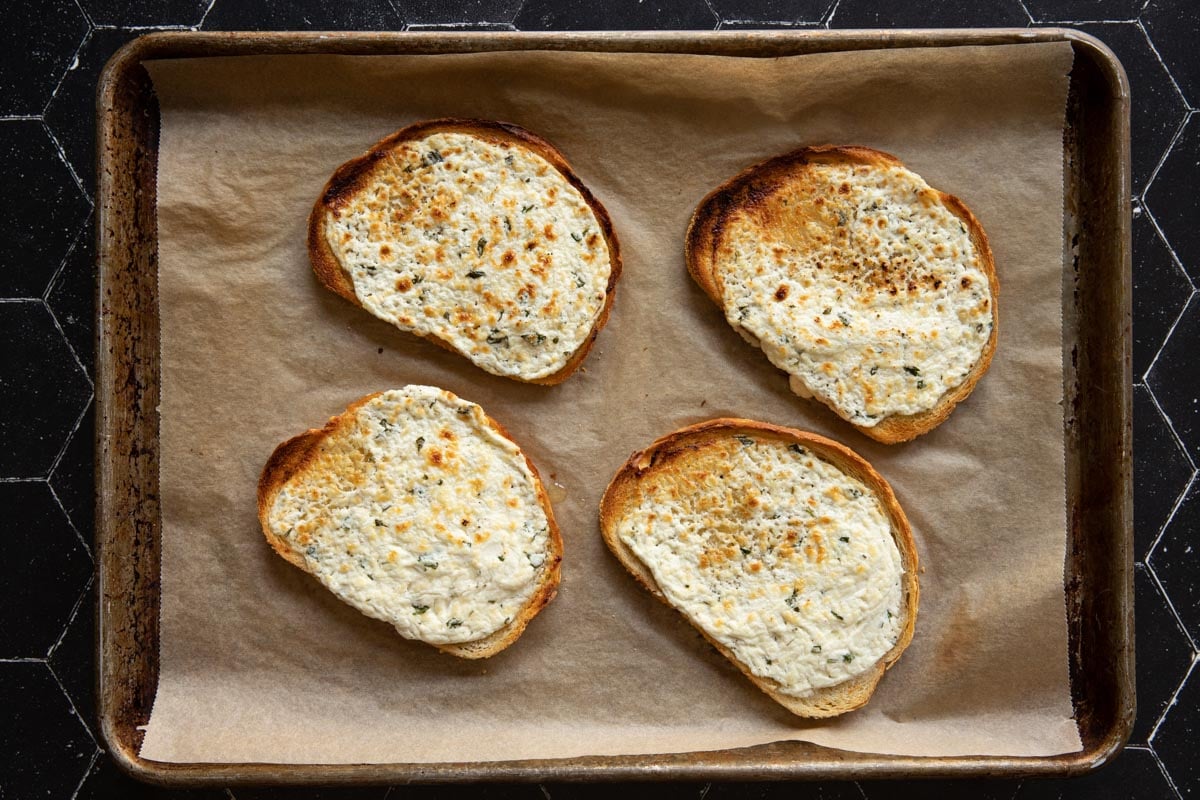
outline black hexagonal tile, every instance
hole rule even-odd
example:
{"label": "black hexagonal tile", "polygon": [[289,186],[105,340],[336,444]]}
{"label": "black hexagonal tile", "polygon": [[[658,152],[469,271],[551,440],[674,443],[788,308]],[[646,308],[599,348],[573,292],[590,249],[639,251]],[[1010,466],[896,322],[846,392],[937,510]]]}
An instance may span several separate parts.
{"label": "black hexagonal tile", "polygon": [[1024,0],[1025,6],[1035,21],[1041,23],[1073,23],[1093,21],[1133,20],[1137,17],[1145,0]]}
{"label": "black hexagonal tile", "polygon": [[1157,231],[1148,214],[1142,213],[1135,218],[1133,225],[1133,370],[1135,376],[1143,376],[1192,292],[1192,285]]}
{"label": "black hexagonal tile", "polygon": [[1131,158],[1133,189],[1135,194],[1140,193],[1178,130],[1186,113],[1185,103],[1152,48],[1142,29],[1136,23],[1081,24],[1075,27],[1100,39],[1116,53],[1127,72],[1133,98]]}
{"label": "black hexagonal tile", "polygon": [[807,783],[799,790],[797,784],[750,784],[746,783],[724,784],[717,783],[711,784],[709,791],[703,795],[703,800],[795,800],[800,797],[809,800],[862,800],[865,796],[863,791],[857,784],[847,781],[837,782]]}
{"label": "black hexagonal tile", "polygon": [[1196,347],[1200,336],[1200,294],[1190,300],[1147,375],[1147,380],[1168,419],[1195,463],[1200,457],[1200,385],[1194,378],[1200,374],[1200,348]]}
{"label": "black hexagonal tile", "polygon": [[1093,800],[1097,798],[1120,798],[1124,800],[1166,800],[1174,796],[1165,777],[1149,751],[1142,749],[1127,749],[1111,764],[1084,777],[1067,780],[1058,779],[1026,780],[1016,796],[1017,800]]}
{"label": "black hexagonal tile", "polygon": [[135,781],[119,769],[106,754],[102,753],[73,800],[171,800],[227,800],[231,796],[219,789],[171,790]]}
{"label": "black hexagonal tile", "polygon": [[216,0],[201,26],[206,30],[401,30],[405,21],[388,2],[366,0],[295,0],[291,2],[263,3],[248,4],[242,0]]}
{"label": "black hexagonal tile", "polygon": [[155,26],[191,26],[199,24],[210,4],[210,0],[79,0],[95,24],[128,27]]}
{"label": "black hexagonal tile", "polygon": [[0,771],[0,798],[70,798],[85,774],[96,751],[95,744],[72,710],[60,687],[44,662],[0,662],[0,698],[4,698],[4,713],[0,713],[0,752],[4,753],[5,768]]}
{"label": "black hexagonal tile", "polygon": [[1134,480],[1135,558],[1139,561],[1145,560],[1153,543],[1182,493],[1190,482],[1193,470],[1145,386],[1135,386],[1134,391]]}
{"label": "black hexagonal tile", "polygon": [[830,21],[830,28],[891,28],[924,27],[939,28],[985,26],[1008,27],[1025,27],[1030,20],[1018,0],[998,0],[986,3],[978,3],[971,0],[922,0],[900,3],[882,3],[877,0],[842,0],[837,6]]}
{"label": "black hexagonal tile", "polygon": [[95,183],[94,143],[95,139],[95,93],[100,74],[107,61],[123,44],[147,32],[115,29],[98,29],[93,31],[79,52],[76,65],[67,73],[46,111],[46,122],[54,133],[83,184],[89,192],[94,191]]}
{"label": "black hexagonal tile", "polygon": [[1150,0],[1140,17],[1156,49],[1168,67],[1172,75],[1193,108],[1200,104],[1200,59],[1196,59],[1195,44],[1200,38],[1200,15],[1197,11],[1194,0]]}
{"label": "black hexagonal tile", "polygon": [[77,531],[89,548],[94,538],[94,477],[95,431],[94,402],[89,404],[48,479],[55,493]]}
{"label": "black hexagonal tile", "polygon": [[389,0],[405,23],[423,25],[446,24],[511,23],[521,6],[521,0],[463,0],[463,2],[452,2],[448,0]]}
{"label": "black hexagonal tile", "polygon": [[1192,115],[1146,193],[1146,202],[1162,229],[1170,246],[1193,281],[1200,281],[1200,227],[1195,223],[1200,217],[1200,195],[1194,189],[1200,182],[1200,118]]}
{"label": "black hexagonal tile", "polygon": [[1196,744],[1200,739],[1200,675],[1194,666],[1153,738],[1153,746],[1183,798],[1194,798],[1200,796],[1200,759],[1196,759]]}
{"label": "black hexagonal tile", "polygon": [[1146,567],[1138,564],[1135,571],[1136,668],[1137,715],[1131,741],[1135,744],[1145,744],[1163,710],[1186,674],[1192,659],[1191,645]]}
{"label": "black hexagonal tile", "polygon": [[40,297],[62,262],[91,206],[76,184],[41,122],[34,120],[11,120],[0,122],[0,185],[10,189],[0,194],[0,225],[6,233],[0,239],[0,297]]}
{"label": "black hexagonal tile", "polygon": [[5,558],[0,561],[0,658],[44,658],[63,632],[92,573],[91,560],[54,499],[46,482],[0,482],[0,544],[4,546]]}
{"label": "black hexagonal tile", "polygon": [[527,0],[513,22],[519,30],[563,30],[714,29],[718,22],[717,17],[703,0],[615,0],[599,3],[588,0]]}
{"label": "black hexagonal tile", "polygon": [[61,76],[71,62],[78,47],[88,30],[86,19],[72,0],[47,0],[37,3],[19,2],[5,4],[4,24],[0,28],[0,115],[37,115],[42,112]]}
{"label": "black hexagonal tile", "polygon": [[711,0],[711,5],[723,22],[735,21],[778,22],[798,23],[803,22],[815,23],[820,22],[832,5],[831,0]]}
{"label": "black hexagonal tile", "polygon": [[1162,584],[1168,597],[1194,641],[1200,641],[1200,544],[1196,534],[1200,529],[1200,481],[1193,483],[1150,556],[1149,563]]}
{"label": "black hexagonal tile", "polygon": [[92,392],[86,377],[54,323],[46,306],[39,301],[0,302],[0,342],[4,343],[5,356],[0,369],[0,448],[0,477],[28,478],[45,476],[86,406]]}
{"label": "black hexagonal tile", "polygon": [[63,267],[54,279],[47,295],[47,302],[74,352],[90,375],[94,365],[94,311],[95,253],[92,228],[89,220],[81,229]]}
{"label": "black hexagonal tile", "polygon": [[74,612],[61,637],[55,644],[49,654],[50,667],[67,693],[78,715],[95,734],[98,730],[96,715],[95,670],[96,659],[95,622],[96,607],[93,583],[89,583],[77,602]]}
{"label": "black hexagonal tile", "polygon": [[1020,785],[1018,780],[993,779],[961,780],[936,781],[932,780],[908,781],[860,781],[859,783],[867,800],[887,800],[891,798],[920,798],[928,800],[1011,800]]}

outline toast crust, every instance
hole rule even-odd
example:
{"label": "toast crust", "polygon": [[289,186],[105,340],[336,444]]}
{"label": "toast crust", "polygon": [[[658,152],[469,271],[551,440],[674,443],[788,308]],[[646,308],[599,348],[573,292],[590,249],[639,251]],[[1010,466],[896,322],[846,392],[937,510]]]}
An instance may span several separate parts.
{"label": "toast crust", "polygon": [[600,529],[606,545],[622,565],[656,598],[671,606],[646,565],[618,538],[616,525],[626,509],[638,503],[638,483],[652,471],[669,473],[691,453],[719,438],[741,434],[764,440],[800,444],[871,488],[881,502],[902,560],[902,614],[905,622],[895,645],[868,671],[836,685],[816,690],[804,698],[784,694],[776,680],[754,676],[733,652],[688,620],[713,646],[741,670],[760,689],[797,716],[812,718],[834,717],[859,708],[868,702],[884,672],[895,663],[912,640],[919,602],[918,558],[909,523],[889,484],[865,460],[841,444],[813,433],[746,419],[718,418],[679,429],[660,438],[648,447],[633,454],[612,479],[600,503]]}
{"label": "toast crust", "polygon": [[[716,254],[723,233],[731,218],[739,209],[759,203],[772,192],[794,178],[808,164],[849,164],[885,167],[903,166],[902,162],[891,154],[861,146],[820,145],[800,148],[749,167],[705,196],[691,216],[685,239],[685,260],[689,273],[710,299],[724,312],[721,284],[716,273]],[[986,234],[977,218],[959,198],[929,187],[965,226],[980,257],[980,267],[987,276],[992,299],[990,306],[992,329],[981,355],[964,381],[946,392],[932,408],[915,414],[890,415],[871,427],[850,423],[863,434],[877,441],[890,444],[908,441],[928,432],[946,420],[955,407],[969,396],[990,365],[995,351],[999,329],[998,310],[999,288],[993,255]],[[814,396],[817,401],[833,409],[831,405]]]}
{"label": "toast crust", "polygon": [[[278,493],[291,478],[309,467],[322,443],[327,439],[352,426],[355,411],[382,393],[377,392],[356,400],[342,413],[331,418],[322,428],[309,430],[287,440],[276,447],[263,469],[257,486],[257,510],[261,528],[269,545],[280,557],[308,573],[303,559],[271,532],[268,516]],[[560,582],[563,543],[550,501],[537,468],[522,450],[522,456],[532,475],[537,499],[547,518],[550,552],[541,582],[525,605],[509,624],[486,637],[470,641],[450,644],[432,645],[441,651],[467,659],[487,658],[503,650],[517,640],[531,620],[555,597]],[[485,422],[496,433],[517,444],[506,428],[485,413]]]}
{"label": "toast crust", "polygon": [[[589,333],[570,359],[557,371],[541,378],[527,379],[516,376],[504,376],[521,382],[548,385],[561,383],[581,366],[599,333],[607,323],[622,267],[619,242],[606,209],[576,174],[562,153],[546,140],[514,124],[480,119],[441,118],[416,123],[401,129],[379,141],[364,154],[339,166],[327,182],[309,215],[307,239],[307,247],[314,274],[323,286],[357,306],[362,307],[350,276],[342,266],[328,243],[325,226],[332,213],[343,207],[354,194],[365,187],[375,166],[397,145],[439,133],[449,132],[467,134],[491,143],[517,145],[535,153],[547,161],[579,192],[594,214],[601,228],[610,255],[610,274],[602,307]],[[436,335],[405,332],[425,339],[451,352],[464,355],[447,341]]]}

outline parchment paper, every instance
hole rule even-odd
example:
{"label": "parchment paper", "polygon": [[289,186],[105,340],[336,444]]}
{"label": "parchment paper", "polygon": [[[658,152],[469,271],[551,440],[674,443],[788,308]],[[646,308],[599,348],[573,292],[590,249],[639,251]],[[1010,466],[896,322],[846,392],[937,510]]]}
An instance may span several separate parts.
{"label": "parchment paper", "polygon": [[[1062,132],[1071,47],[1066,43],[865,52],[770,59],[534,52],[410,57],[255,57],[150,64],[163,112],[158,191],[162,352],[162,610],[160,683],[141,754],[156,761],[429,762],[705,750],[797,738],[848,749],[905,754],[1056,754],[1080,749],[1069,697],[1063,575],[1065,526],[1061,343]],[[916,639],[864,710],[824,723],[801,722],[758,691],[675,614],[637,587],[601,544],[595,513],[603,488],[629,453],[677,426],[721,415],[745,416],[817,431],[851,445],[891,481],[914,527],[924,572]],[[880,446],[787,389],[785,376],[740,339],[684,272],[682,238],[690,212],[707,191],[751,163],[801,144],[858,143],[893,152],[935,186],[964,198],[991,235],[1001,287],[999,352],[973,396],[934,432],[908,445]],[[322,289],[311,274],[304,246],[305,217],[331,170],[386,134],[417,119],[451,115],[499,118],[525,126],[557,143],[611,213],[626,263],[611,319],[581,372],[556,388],[516,384],[398,331]],[[410,641],[348,607],[267,548],[255,518],[255,479],[275,444],[340,412],[360,395],[412,382],[438,385],[477,402],[509,428],[544,474],[567,490],[555,506],[565,541],[562,591],[512,648],[485,662],[465,662]]]}

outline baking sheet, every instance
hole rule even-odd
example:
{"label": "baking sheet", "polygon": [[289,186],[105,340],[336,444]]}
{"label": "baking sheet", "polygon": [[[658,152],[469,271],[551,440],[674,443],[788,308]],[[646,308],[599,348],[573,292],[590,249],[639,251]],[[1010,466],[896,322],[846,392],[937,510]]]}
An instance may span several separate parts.
{"label": "baking sheet", "polygon": [[[704,750],[796,738],[847,749],[915,755],[1046,755],[1079,750],[1068,688],[1063,566],[1065,540],[1061,361],[1062,135],[1069,43],[823,54],[776,59],[540,52],[380,57],[286,56],[150,63],[162,111],[159,175],[163,549],[160,681],[141,756],[162,761],[323,763],[460,761]],[[642,592],[607,553],[599,537],[594,511],[607,480],[630,452],[677,426],[724,414],[754,417],[829,434],[861,452],[891,481],[914,527],[924,569],[916,638],[865,710],[823,724],[799,721],[758,692],[669,609]],[[990,372],[944,426],[911,444],[890,447],[870,442],[822,410],[789,394],[784,376],[738,337],[685,274],[682,233],[693,206],[708,190],[750,163],[800,144],[861,143],[893,152],[937,187],[966,199],[990,234],[1001,282],[999,347]],[[404,123],[444,115],[494,117],[522,124],[557,143],[612,214],[626,262],[611,320],[581,372],[557,388],[507,382],[389,327],[320,288],[309,270],[303,244],[306,213],[332,169]],[[543,472],[567,489],[556,509],[566,547],[561,593],[511,649],[483,663],[457,661],[361,616],[271,553],[258,530],[253,504],[256,475],[276,443],[339,412],[361,394],[411,382],[434,383],[480,403],[511,430]]]}

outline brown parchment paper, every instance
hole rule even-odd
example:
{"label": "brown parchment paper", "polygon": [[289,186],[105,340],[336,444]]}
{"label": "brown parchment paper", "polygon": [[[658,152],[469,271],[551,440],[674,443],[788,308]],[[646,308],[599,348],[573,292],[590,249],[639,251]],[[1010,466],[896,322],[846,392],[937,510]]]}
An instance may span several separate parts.
{"label": "brown parchment paper", "polygon": [[[394,57],[276,56],[151,63],[162,112],[158,194],[162,352],[162,599],[160,680],[141,755],[160,761],[337,763],[460,761],[688,751],[743,746],[791,738],[879,753],[1048,755],[1080,749],[1069,696],[1063,574],[1065,525],[1061,342],[1062,132],[1071,47],[1064,43],[828,54],[776,59],[534,52]],[[823,724],[798,720],[760,693],[674,613],[637,587],[601,544],[595,510],[606,483],[630,452],[678,426],[721,415],[745,416],[817,431],[853,446],[892,483],[914,527],[924,572],[915,640],[865,709]],[[909,445],[880,446],[787,389],[785,376],[739,338],[685,273],[681,241],[691,210],[707,191],[753,162],[805,143],[865,144],[895,153],[933,185],[966,199],[992,238],[1001,286],[999,347],[989,374],[943,426]],[[521,124],[557,143],[612,215],[626,262],[612,317],[581,372],[551,388],[507,382],[393,328],[318,287],[303,245],[306,215],[331,170],[395,129],[418,119],[449,115],[497,118]],[[255,519],[255,483],[275,444],[326,419],[363,394],[413,382],[439,385],[478,403],[510,429],[546,477],[567,490],[555,507],[565,541],[562,590],[513,647],[485,662],[465,662],[397,636],[389,626],[360,615],[268,550]]]}

